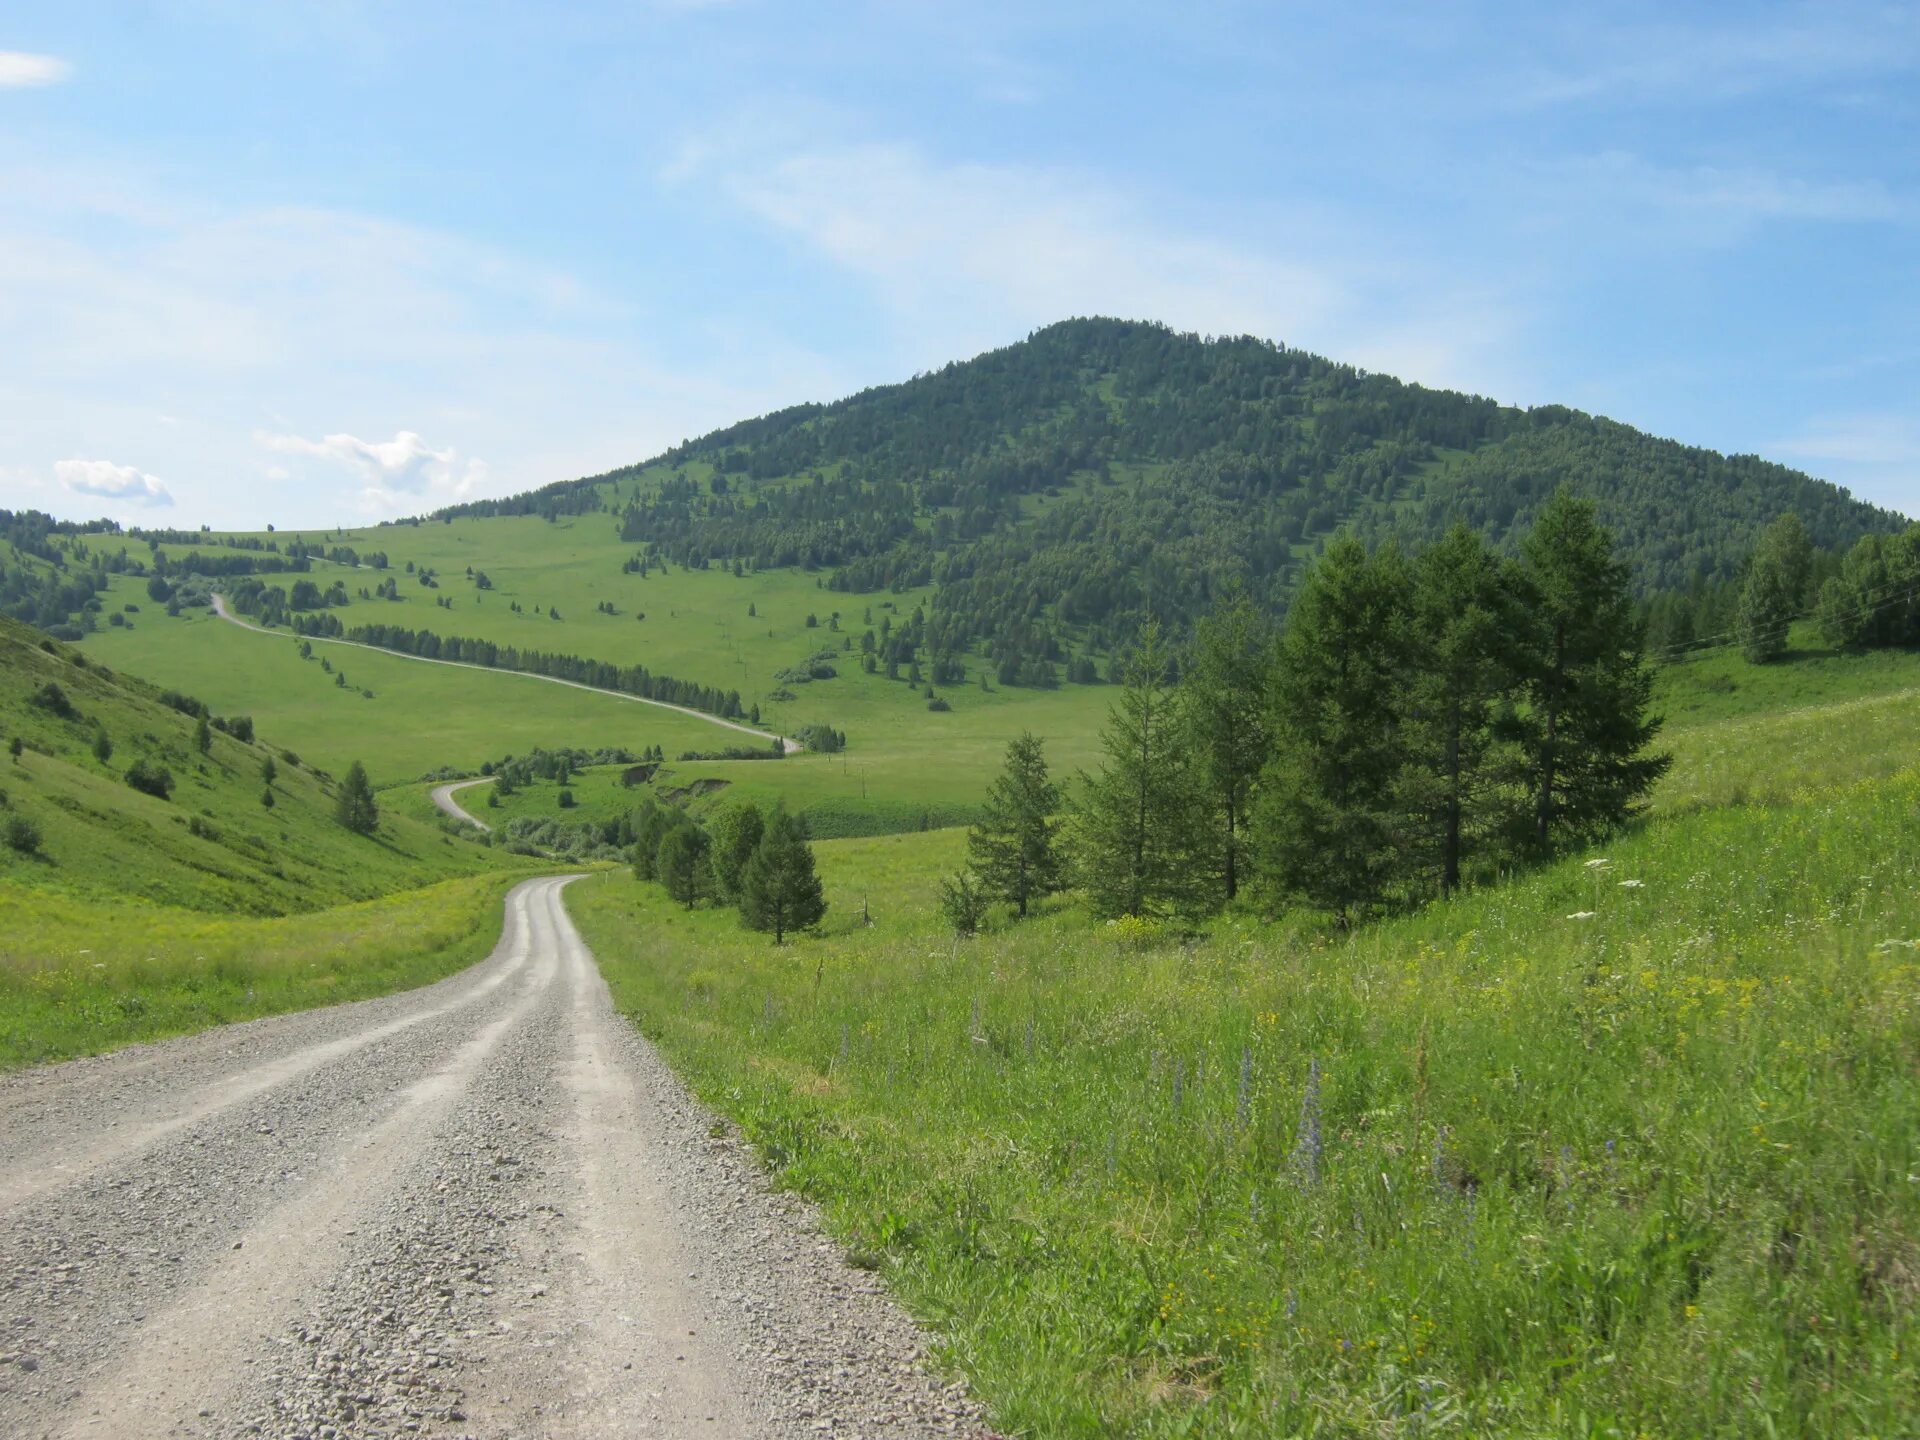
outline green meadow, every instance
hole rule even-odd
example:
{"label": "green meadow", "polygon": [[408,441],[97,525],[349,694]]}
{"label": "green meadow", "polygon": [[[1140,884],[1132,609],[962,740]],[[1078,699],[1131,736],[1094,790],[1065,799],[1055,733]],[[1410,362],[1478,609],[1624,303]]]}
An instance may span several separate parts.
{"label": "green meadow", "polygon": [[[1095,926],[1070,904],[957,941],[932,920],[936,881],[961,861],[959,831],[818,844],[830,915],[821,935],[776,949],[724,911],[684,909],[621,873],[575,888],[568,899],[622,1006],[708,1101],[738,1122],[785,1183],[820,1200],[837,1235],[945,1336],[945,1350],[1010,1433],[1061,1435],[1890,1435],[1908,1432],[1920,1366],[1920,777],[1920,697],[1909,694],[1697,726],[1650,818],[1600,851],[1346,935],[1313,923],[1228,917],[1195,940],[1127,922]],[[1826,746],[1828,784],[1775,785],[1782,759]]]}

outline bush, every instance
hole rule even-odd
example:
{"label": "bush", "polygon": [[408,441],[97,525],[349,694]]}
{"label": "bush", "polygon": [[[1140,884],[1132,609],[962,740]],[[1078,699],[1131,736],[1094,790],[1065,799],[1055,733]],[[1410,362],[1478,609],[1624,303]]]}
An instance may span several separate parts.
{"label": "bush", "polygon": [[57,683],[49,681],[40,686],[29,698],[29,703],[62,719],[72,720],[78,718],[78,712],[63,690]]}
{"label": "bush", "polygon": [[558,808],[574,808],[576,803],[574,795],[570,788],[562,788],[558,794]]}
{"label": "bush", "polygon": [[163,800],[170,799],[174,778],[166,768],[150,760],[143,758],[135,762],[125,773],[126,782],[134,789]]}
{"label": "bush", "polygon": [[971,936],[977,933],[985,916],[988,901],[986,895],[976,886],[970,873],[964,871],[942,880],[939,894],[941,915],[956,935]]}
{"label": "bush", "polygon": [[8,816],[4,829],[5,842],[10,849],[25,855],[34,855],[40,852],[42,838],[38,827],[25,817],[17,814]]}

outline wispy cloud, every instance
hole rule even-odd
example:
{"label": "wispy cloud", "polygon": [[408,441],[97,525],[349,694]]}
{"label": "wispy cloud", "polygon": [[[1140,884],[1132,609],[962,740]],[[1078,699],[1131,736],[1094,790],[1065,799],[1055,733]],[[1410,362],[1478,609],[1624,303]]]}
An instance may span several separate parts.
{"label": "wispy cloud", "polygon": [[73,68],[69,62],[50,55],[0,50],[0,89],[41,87],[59,83],[71,77]]}
{"label": "wispy cloud", "polygon": [[73,493],[141,506],[164,507],[173,504],[173,498],[163,481],[134,467],[99,459],[72,458],[55,462],[55,476],[65,488]]}
{"label": "wispy cloud", "polygon": [[1872,498],[1914,516],[1920,516],[1920,412],[1904,411],[1861,411],[1817,416],[1797,431],[1774,441],[1767,447],[1768,453],[1805,465],[1809,470],[1847,483]]}
{"label": "wispy cloud", "polygon": [[268,450],[282,454],[319,458],[359,473],[364,483],[361,495],[364,507],[377,511],[392,511],[417,506],[425,497],[447,502],[470,497],[485,480],[489,469],[484,461],[470,457],[463,462],[454,448],[434,449],[416,432],[401,429],[390,441],[368,441],[342,431],[314,440],[291,434],[256,432],[255,440]]}

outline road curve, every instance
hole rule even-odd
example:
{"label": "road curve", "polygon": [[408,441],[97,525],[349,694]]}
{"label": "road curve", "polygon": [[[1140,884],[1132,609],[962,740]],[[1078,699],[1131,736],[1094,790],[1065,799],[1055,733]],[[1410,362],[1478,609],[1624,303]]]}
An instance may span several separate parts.
{"label": "road curve", "polygon": [[803,1204],[770,1189],[752,1162],[620,1016],[562,904],[566,876],[527,881],[509,893],[501,942],[487,961],[431,987],[382,999],[237,1025],[119,1053],[0,1077],[0,1434],[11,1437],[314,1436],[602,1437],[985,1436],[974,1407],[924,1368],[920,1335],[869,1275],[846,1265]]}
{"label": "road curve", "polygon": [[[487,674],[512,676],[562,686],[680,713],[704,722],[763,740],[779,740],[787,754],[797,753],[805,748],[797,741],[691,708],[550,676],[416,655],[338,638],[313,636],[304,638],[316,643],[360,649],[415,662],[472,670]],[[219,618],[251,632],[276,638],[288,638],[287,634],[252,623],[229,610],[223,596],[215,592],[211,597],[213,610]]]}
{"label": "road curve", "polygon": [[454,797],[460,791],[475,786],[492,782],[493,777],[486,776],[437,785],[430,792],[432,802],[438,810],[452,818],[462,821],[484,832],[490,832],[493,828],[463,808]]}

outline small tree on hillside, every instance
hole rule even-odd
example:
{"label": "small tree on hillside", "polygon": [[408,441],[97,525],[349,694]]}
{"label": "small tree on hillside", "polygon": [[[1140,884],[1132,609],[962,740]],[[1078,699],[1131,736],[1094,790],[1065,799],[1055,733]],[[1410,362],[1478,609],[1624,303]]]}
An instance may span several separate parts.
{"label": "small tree on hillside", "polygon": [[1157,917],[1172,913],[1194,913],[1206,907],[1213,890],[1201,854],[1202,811],[1191,755],[1167,679],[1172,660],[1156,621],[1148,621],[1124,670],[1125,690],[1113,708],[1101,741],[1108,760],[1097,774],[1082,777],[1082,794],[1070,822],[1075,874],[1096,915]]}
{"label": "small tree on hillside", "polygon": [[209,753],[211,748],[211,729],[207,717],[203,714],[197,720],[195,731],[195,744],[200,753],[204,755]]}
{"label": "small tree on hillside", "polygon": [[660,842],[655,863],[658,879],[670,897],[690,909],[709,892],[710,872],[707,864],[709,839],[705,831],[688,819],[670,829]]}
{"label": "small tree on hillside", "polygon": [[713,893],[719,902],[731,904],[738,901],[745,870],[764,835],[766,821],[758,808],[751,801],[723,808],[711,823],[708,861],[712,876]]}
{"label": "small tree on hillside", "polygon": [[1234,589],[1214,612],[1199,622],[1190,662],[1182,678],[1182,699],[1209,808],[1224,899],[1236,898],[1243,874],[1242,855],[1254,784],[1268,751],[1268,682],[1274,638],[1272,627],[1243,589]]}
{"label": "small tree on hillside", "polygon": [[1050,779],[1042,741],[1028,732],[1009,743],[1004,770],[989,789],[981,819],[972,827],[968,839],[969,865],[987,896],[1011,903],[1022,918],[1028,914],[1031,902],[1061,889],[1064,865],[1057,846],[1059,791]]}
{"label": "small tree on hillside", "polygon": [[1740,598],[1737,625],[1743,650],[1749,660],[1761,664],[1778,658],[1785,653],[1789,625],[1802,604],[1811,565],[1811,544],[1799,515],[1788,511],[1769,525],[1757,541]]}
{"label": "small tree on hillside", "polygon": [[335,818],[343,826],[356,834],[371,835],[378,825],[378,810],[373,791],[362,763],[356,760],[350,766],[344,778],[336,801]]}
{"label": "small tree on hillside", "polygon": [[811,850],[800,822],[783,809],[776,809],[768,821],[764,835],[742,877],[740,907],[743,920],[751,929],[774,932],[776,945],[782,943],[787,932],[807,929],[818,923],[827,909]]}

